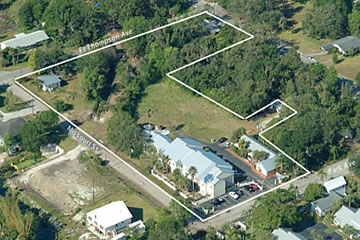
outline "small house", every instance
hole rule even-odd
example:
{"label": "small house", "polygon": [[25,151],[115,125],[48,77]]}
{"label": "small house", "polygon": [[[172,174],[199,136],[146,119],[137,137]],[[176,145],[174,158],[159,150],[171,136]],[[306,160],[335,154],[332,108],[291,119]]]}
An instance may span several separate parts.
{"label": "small house", "polygon": [[357,210],[346,206],[342,206],[335,214],[334,220],[334,224],[341,227],[342,229],[345,225],[349,225],[353,227],[358,231],[360,231],[360,209]]}
{"label": "small house", "polygon": [[325,182],[324,186],[326,189],[327,193],[334,192],[335,192],[342,196],[345,196],[346,194],[345,189],[346,191],[346,184],[347,184],[345,179],[344,176],[341,176],[334,178],[326,182]]}
{"label": "small house", "polygon": [[263,160],[256,163],[255,162],[255,167],[257,171],[259,171],[262,175],[267,176],[268,176],[275,173],[275,162],[278,156],[275,152],[270,149],[255,139],[246,135],[244,135],[239,139],[243,139],[247,143],[248,149],[250,152],[248,154],[248,159],[251,163],[253,160],[253,153],[256,151],[261,151],[266,152],[266,159]]}
{"label": "small house", "polygon": [[41,83],[41,87],[43,91],[50,91],[50,92],[57,88],[59,88],[61,85],[61,80],[58,76],[52,75],[43,75],[38,77]]}
{"label": "small house", "polygon": [[24,33],[16,34],[14,38],[4,41],[0,43],[1,50],[3,50],[8,47],[10,48],[14,48],[29,49],[39,44],[44,41],[48,40],[50,38],[49,37],[44,31],[40,30],[27,34]]}
{"label": "small house", "polygon": [[89,230],[97,236],[102,239],[119,239],[120,234],[121,236],[120,230],[124,229],[130,225],[133,217],[129,210],[123,201],[116,201],[103,206],[87,213],[86,220],[86,224]]}
{"label": "small house", "polygon": [[330,43],[322,45],[321,48],[323,50],[327,53],[330,53],[334,47],[335,48],[341,53],[341,54],[346,56],[347,55],[351,54],[351,51],[353,51],[353,53],[356,53],[360,51],[360,40],[358,37],[354,36],[348,36],[343,38],[342,38]]}
{"label": "small house", "polygon": [[312,211],[318,215],[319,217],[323,217],[329,210],[330,212],[331,207],[334,202],[342,199],[342,197],[338,194],[335,192],[329,192],[331,193],[327,196],[312,202],[311,207]]}

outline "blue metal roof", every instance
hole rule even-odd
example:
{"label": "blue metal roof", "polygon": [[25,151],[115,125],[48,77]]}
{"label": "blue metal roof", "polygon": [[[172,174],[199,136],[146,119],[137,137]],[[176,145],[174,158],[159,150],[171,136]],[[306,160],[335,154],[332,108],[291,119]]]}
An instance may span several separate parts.
{"label": "blue metal roof", "polygon": [[159,132],[151,131],[146,130],[145,132],[153,142],[154,145],[159,152],[162,153],[168,148],[172,140],[167,136],[160,133]]}

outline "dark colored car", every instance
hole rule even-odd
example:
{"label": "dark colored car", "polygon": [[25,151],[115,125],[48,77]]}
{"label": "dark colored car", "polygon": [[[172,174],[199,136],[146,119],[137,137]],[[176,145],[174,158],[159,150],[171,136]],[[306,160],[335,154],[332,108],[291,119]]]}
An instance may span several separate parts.
{"label": "dark colored car", "polygon": [[235,193],[240,197],[244,195],[243,191],[241,190],[236,190]]}
{"label": "dark colored car", "polygon": [[227,138],[223,137],[219,139],[218,142],[219,143],[223,143],[228,140]]}
{"label": "dark colored car", "polygon": [[221,202],[217,199],[215,199],[211,201],[211,203],[212,205],[217,206],[221,204]]}
{"label": "dark colored car", "polygon": [[250,187],[255,191],[259,189],[258,185],[254,184],[250,184]]}

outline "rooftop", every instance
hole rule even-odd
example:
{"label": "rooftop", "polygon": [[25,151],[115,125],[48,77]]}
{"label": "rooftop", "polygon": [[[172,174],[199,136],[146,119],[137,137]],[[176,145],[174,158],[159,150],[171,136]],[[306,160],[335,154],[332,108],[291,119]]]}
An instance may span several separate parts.
{"label": "rooftop", "polygon": [[337,200],[341,200],[343,198],[340,195],[335,192],[329,192],[331,193],[327,196],[317,200],[312,203],[315,204],[323,211],[329,210],[333,202]]}
{"label": "rooftop", "polygon": [[335,41],[331,44],[339,46],[340,48],[346,52],[348,52],[352,46],[354,48],[359,48],[360,46],[360,39],[358,37],[352,36],[348,36],[343,38],[342,38]]}
{"label": "rooftop", "polygon": [[333,190],[346,185],[346,181],[344,177],[345,176],[339,176],[324,183],[324,186],[328,192],[329,192]]}
{"label": "rooftop", "polygon": [[276,240],[307,240],[307,238],[306,238],[300,234],[292,232],[292,231],[283,228],[279,228],[277,229],[276,229],[272,232],[273,238],[271,239]]}
{"label": "rooftop", "polygon": [[21,127],[25,124],[25,120],[24,119],[19,117],[19,118],[12,119],[5,122],[0,122],[0,137],[4,137],[6,133],[9,133],[13,135],[13,136],[17,135],[17,134]]}
{"label": "rooftop", "polygon": [[334,222],[335,221],[339,225],[342,227],[348,224],[348,225],[353,226],[356,230],[360,231],[360,210],[353,209],[346,206],[342,206],[335,214]]}
{"label": "rooftop", "polygon": [[57,83],[61,82],[61,80],[58,76],[54,75],[42,75],[38,77],[41,82],[45,85],[47,86]]}
{"label": "rooftop", "polygon": [[204,182],[211,182],[214,184],[221,179],[217,177],[222,173],[226,172],[233,173],[232,166],[219,157],[215,153],[205,151],[200,143],[192,139],[188,138],[176,138],[169,146],[164,152],[164,154],[169,156],[173,161],[181,163],[185,169],[189,169],[192,166],[196,167],[197,171],[196,178]]}
{"label": "rooftop", "polygon": [[133,217],[132,215],[125,204],[124,201],[116,201],[103,206],[87,213],[87,215],[93,218],[94,219],[105,229],[112,226],[116,224],[132,218]]}
{"label": "rooftop", "polygon": [[2,46],[3,44],[7,47],[11,47],[13,48],[20,47],[25,47],[30,46],[42,41],[49,39],[49,37],[44,31],[40,30],[28,34],[22,33],[15,35],[15,38],[11,39],[1,42]]}

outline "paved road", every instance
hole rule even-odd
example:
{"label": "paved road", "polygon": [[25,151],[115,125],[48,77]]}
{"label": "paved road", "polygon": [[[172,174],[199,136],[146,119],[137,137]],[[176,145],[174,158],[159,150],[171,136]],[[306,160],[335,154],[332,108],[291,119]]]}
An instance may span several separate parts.
{"label": "paved road", "polygon": [[[251,208],[254,203],[254,200],[246,203],[230,211],[218,216],[213,219],[211,219],[204,223],[198,222],[193,223],[189,228],[193,231],[206,229],[210,225],[216,228],[220,228],[223,224],[228,223],[237,219],[241,217],[242,212]],[[336,163],[331,165],[324,168],[327,174],[327,179],[324,180],[343,175],[347,175],[351,174],[347,166],[349,165],[347,158]],[[322,183],[320,177],[315,173],[313,173],[304,178],[300,179],[293,184],[298,187],[300,193],[303,193],[305,189],[308,184],[316,182],[318,183]],[[288,185],[285,185],[284,188],[288,188]]]}
{"label": "paved road", "polygon": [[22,117],[29,115],[34,113],[32,108],[31,107],[27,107],[29,108],[21,109],[22,110],[7,113],[0,111],[1,118],[1,122],[2,121],[4,122],[15,118]]}
{"label": "paved road", "polygon": [[9,85],[9,90],[12,90],[15,95],[19,97],[19,98],[30,106],[34,105],[34,109],[31,109],[31,111],[44,111],[48,109],[47,107],[42,104],[38,101],[34,101],[34,100],[30,94],[29,94],[14,83],[14,79],[19,76],[30,72],[30,69],[27,67],[18,70],[12,71],[0,71],[0,85]]}
{"label": "paved road", "polygon": [[29,73],[30,71],[30,69],[28,67],[13,71],[0,71],[0,84],[8,83],[12,83],[13,82],[15,77],[17,77],[23,74]]}

